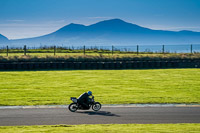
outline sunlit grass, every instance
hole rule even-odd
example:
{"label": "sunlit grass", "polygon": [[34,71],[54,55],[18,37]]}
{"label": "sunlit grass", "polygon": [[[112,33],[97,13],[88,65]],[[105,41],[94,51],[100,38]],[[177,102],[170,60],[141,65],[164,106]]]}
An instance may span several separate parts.
{"label": "sunlit grass", "polygon": [[[44,57],[49,56],[54,56],[54,54],[55,53],[28,53],[25,55],[30,56],[40,56]],[[68,55],[72,56],[76,55],[74,56],[81,56],[85,54],[83,53],[56,53],[55,55],[58,56],[68,56]],[[24,53],[9,53],[8,56],[24,56]],[[96,56],[100,54],[96,53],[88,53],[85,55],[96,55]],[[7,54],[5,53],[0,53],[0,56],[7,56]],[[106,55],[111,55],[109,54],[103,54]]]}
{"label": "sunlit grass", "polygon": [[185,60],[192,59],[200,59],[200,55],[199,53],[195,54],[138,54],[140,55],[134,54],[128,54],[130,53],[124,54],[104,54],[92,53],[84,55],[85,54],[79,53],[62,53],[56,54],[54,57],[53,53],[36,53],[28,54],[25,56],[22,54],[16,53],[10,54],[12,55],[7,56],[0,54],[0,62],[21,62],[25,61],[30,62],[39,62],[46,61],[44,62],[61,61],[85,61],[128,61],[143,60],[141,61],[150,60],[158,60],[156,61],[165,60],[176,60],[187,59]]}
{"label": "sunlit grass", "polygon": [[[96,56],[103,55],[108,56],[106,55],[121,56],[139,56],[137,57],[144,56],[151,56],[149,57],[154,56],[152,57],[157,56],[183,56],[183,55],[187,56],[191,56],[191,55],[195,56],[199,56],[200,54],[200,53],[190,54],[192,53],[164,53],[166,54],[160,53],[138,53],[140,54],[134,53],[125,52],[123,53],[113,53],[115,54],[109,53],[96,53],[90,52],[92,53],[88,52],[90,53],[85,53],[86,56],[87,55],[91,55]],[[56,56],[72,56],[77,55],[75,56],[80,56],[84,55],[84,53],[55,53]],[[31,56],[54,56],[54,53],[26,53],[26,55]],[[24,53],[8,53],[8,56],[24,56]],[[7,56],[7,54],[5,53],[0,53],[0,56]]]}
{"label": "sunlit grass", "polygon": [[156,70],[90,70],[68,71],[20,71],[0,72],[0,105],[57,105],[61,104],[63,105],[68,104],[72,101],[69,100],[70,96],[77,97],[82,93],[91,90],[95,96],[97,101],[101,102],[103,104],[119,104],[142,103],[200,103],[200,69],[158,69]]}
{"label": "sunlit grass", "polygon": [[72,133],[106,133],[104,132],[113,133],[136,133],[134,132],[141,133],[161,133],[159,132],[166,133],[199,133],[200,129],[200,124],[97,124],[95,125],[52,125],[32,126],[0,126],[0,132],[3,133],[13,133],[13,132],[17,133],[32,132],[37,133],[44,132],[59,133],[63,132]]}

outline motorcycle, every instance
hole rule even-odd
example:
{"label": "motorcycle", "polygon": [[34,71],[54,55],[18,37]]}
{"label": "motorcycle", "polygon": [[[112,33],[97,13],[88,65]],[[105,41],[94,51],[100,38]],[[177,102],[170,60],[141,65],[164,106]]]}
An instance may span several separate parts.
{"label": "motorcycle", "polygon": [[78,110],[88,110],[92,107],[93,110],[95,111],[99,111],[101,108],[101,104],[99,102],[95,102],[94,99],[94,95],[91,99],[90,97],[89,104],[89,108],[86,109],[82,107],[82,105],[78,103],[78,99],[75,97],[71,97],[71,100],[74,102],[72,103],[68,106],[68,109],[72,112],[74,112]]}

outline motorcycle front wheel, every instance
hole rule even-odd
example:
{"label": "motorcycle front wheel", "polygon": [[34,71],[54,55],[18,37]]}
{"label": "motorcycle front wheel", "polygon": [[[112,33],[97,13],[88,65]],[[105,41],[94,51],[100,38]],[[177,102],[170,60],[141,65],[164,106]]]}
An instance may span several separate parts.
{"label": "motorcycle front wheel", "polygon": [[77,111],[78,107],[76,103],[71,103],[68,107],[68,109],[72,112],[73,112]]}
{"label": "motorcycle front wheel", "polygon": [[98,102],[97,102],[92,105],[92,109],[95,111],[99,111],[101,108],[101,104]]}

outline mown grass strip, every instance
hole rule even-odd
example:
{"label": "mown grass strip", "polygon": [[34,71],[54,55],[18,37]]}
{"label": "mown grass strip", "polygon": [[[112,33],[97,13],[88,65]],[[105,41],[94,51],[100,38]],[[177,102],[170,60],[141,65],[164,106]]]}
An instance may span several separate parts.
{"label": "mown grass strip", "polygon": [[200,103],[200,69],[159,69],[155,70],[90,70],[68,71],[22,71],[0,72],[0,106],[9,105],[65,105],[70,103],[70,97],[78,97],[80,94],[89,90],[93,92],[95,99],[103,104],[119,104],[142,103],[185,103],[189,104],[194,103]]}
{"label": "mown grass strip", "polygon": [[12,132],[18,133],[31,132],[38,133],[43,132],[60,133],[64,132],[71,133],[103,133],[107,132],[112,133],[136,133],[134,132],[141,133],[161,133],[159,132],[166,133],[172,133],[170,132],[179,133],[199,133],[200,129],[200,124],[99,124],[95,125],[52,125],[46,126],[48,125],[40,126],[0,126],[0,132],[3,133],[14,133]]}

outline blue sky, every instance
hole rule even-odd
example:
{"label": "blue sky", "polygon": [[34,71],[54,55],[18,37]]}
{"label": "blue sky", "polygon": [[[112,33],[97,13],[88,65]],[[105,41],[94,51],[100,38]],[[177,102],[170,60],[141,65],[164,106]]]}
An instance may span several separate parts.
{"label": "blue sky", "polygon": [[0,0],[0,33],[11,39],[23,38],[32,37],[38,36],[50,33],[70,23],[77,23],[87,25],[95,23],[99,21],[104,20],[115,18],[119,18],[132,23],[142,26],[154,29],[171,30],[187,30],[200,31],[200,0]]}

